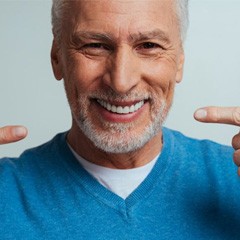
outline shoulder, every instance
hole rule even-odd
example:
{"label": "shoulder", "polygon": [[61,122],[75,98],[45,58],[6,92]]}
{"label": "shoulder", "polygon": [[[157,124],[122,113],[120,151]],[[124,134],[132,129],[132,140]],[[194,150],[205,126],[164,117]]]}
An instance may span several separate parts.
{"label": "shoulder", "polygon": [[209,140],[201,140],[188,137],[181,133],[180,132],[168,129],[165,128],[163,132],[163,143],[166,139],[165,153],[170,150],[171,154],[171,161],[175,168],[179,168],[179,166],[185,169],[187,174],[192,172],[194,176],[195,175],[203,175],[210,172],[215,175],[215,174],[220,175],[232,176],[236,175],[236,167],[233,161],[233,156],[234,150],[232,147],[220,144],[216,142]]}
{"label": "shoulder", "polygon": [[[210,140],[201,140],[188,137],[181,133],[180,132],[168,129],[164,129],[163,135],[163,139],[166,138],[168,143],[167,145],[171,147],[171,154],[169,162],[170,162],[172,172],[174,172],[185,179],[188,184],[196,186],[202,186],[203,188],[207,186],[214,186],[218,189],[226,190],[227,191],[231,191],[234,196],[235,192],[235,187],[239,187],[239,179],[237,176],[237,168],[233,161],[233,156],[234,150],[232,147],[220,144]],[[167,146],[165,152],[168,150]],[[226,182],[227,180],[228,188]]]}
{"label": "shoulder", "polygon": [[13,175],[17,174],[19,175],[23,174],[26,175],[34,174],[34,171],[39,171],[39,169],[43,166],[47,164],[50,166],[53,159],[56,158],[59,153],[59,148],[61,148],[60,146],[65,144],[65,137],[66,133],[61,133],[57,135],[53,138],[53,139],[41,145],[34,148],[29,149],[25,151],[17,158],[4,158],[0,159],[0,178],[1,178],[7,175]]}
{"label": "shoulder", "polygon": [[174,143],[174,148],[177,148],[179,152],[180,151],[186,151],[190,153],[188,154],[193,154],[197,157],[197,154],[206,155],[211,155],[211,157],[213,157],[220,154],[222,157],[232,155],[234,150],[231,146],[224,145],[207,139],[198,139],[189,137],[178,131],[169,129],[168,128],[164,128],[163,133],[163,138],[166,137],[173,145]]}

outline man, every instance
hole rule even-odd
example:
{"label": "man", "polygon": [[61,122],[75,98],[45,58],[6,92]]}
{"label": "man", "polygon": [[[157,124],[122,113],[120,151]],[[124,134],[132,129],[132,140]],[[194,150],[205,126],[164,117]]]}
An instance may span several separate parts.
{"label": "man", "polygon": [[[187,25],[187,1],[179,0],[134,0],[130,1],[114,0],[84,0],[74,1],[54,0],[53,5],[53,29],[54,37],[51,55],[54,76],[59,80],[64,79],[65,88],[72,113],[72,126],[69,132],[57,135],[53,140],[39,147],[24,152],[19,159],[2,159],[0,167],[0,216],[1,222],[0,235],[1,239],[196,239],[236,239],[240,238],[239,227],[240,214],[238,207],[240,196],[238,189],[239,181],[234,175],[236,169],[231,160],[233,152],[231,148],[207,141],[199,141],[188,138],[177,132],[162,128],[162,124],[171,106],[175,84],[181,81],[183,72],[184,54],[182,45]],[[196,119],[205,122],[217,122],[240,125],[239,108],[221,108],[212,107],[201,109],[195,113]],[[11,127],[1,128],[1,143],[13,142],[24,138],[28,132],[24,127]],[[236,135],[233,140],[235,164],[240,165],[239,141],[240,136]]]}

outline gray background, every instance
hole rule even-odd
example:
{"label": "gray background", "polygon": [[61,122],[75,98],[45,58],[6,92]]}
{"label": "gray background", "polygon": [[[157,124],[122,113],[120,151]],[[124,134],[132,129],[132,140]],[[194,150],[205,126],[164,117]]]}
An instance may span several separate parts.
{"label": "gray background", "polygon": [[[21,1],[0,0],[0,104],[0,125],[17,124],[22,124],[28,127],[29,131],[28,138],[18,143],[0,146],[0,157],[7,156],[17,156],[25,149],[38,145],[50,139],[57,133],[68,130],[71,125],[71,118],[62,83],[55,81],[51,69],[49,53],[52,39],[50,21],[50,1]],[[174,129],[178,129],[184,133],[195,138],[206,138],[226,144],[230,144],[232,136],[239,131],[237,127],[222,125],[204,124],[196,122],[192,116],[195,109],[202,106],[212,105],[231,106],[240,105],[240,0],[191,0],[190,5],[190,26],[185,46],[186,58],[184,81],[177,86],[174,104],[168,119],[165,125]]]}

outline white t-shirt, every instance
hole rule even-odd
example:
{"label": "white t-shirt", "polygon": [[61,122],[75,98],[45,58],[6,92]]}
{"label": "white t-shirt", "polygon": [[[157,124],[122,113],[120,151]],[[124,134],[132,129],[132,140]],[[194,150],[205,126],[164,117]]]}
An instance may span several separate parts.
{"label": "white t-shirt", "polygon": [[129,169],[114,169],[100,166],[92,163],[84,159],[80,156],[72,149],[70,145],[69,146],[74,155],[86,171],[88,171],[99,183],[122,198],[125,199],[140,185],[151,171],[158,158],[160,154],[147,164],[143,166],[137,168]]}

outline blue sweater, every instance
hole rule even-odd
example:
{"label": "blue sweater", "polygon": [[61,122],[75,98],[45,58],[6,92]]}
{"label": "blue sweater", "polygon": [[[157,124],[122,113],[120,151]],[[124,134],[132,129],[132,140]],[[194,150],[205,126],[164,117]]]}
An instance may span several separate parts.
{"label": "blue sweater", "polygon": [[0,240],[33,239],[96,240],[100,239],[109,240],[126,240],[197,239],[240,239],[240,183],[236,173],[237,168],[233,165],[232,158],[233,150],[229,147],[224,146],[208,141],[201,141],[188,138],[178,132],[164,129],[163,134],[164,143],[162,153],[150,174],[138,188],[125,200],[105,188],[83,169],[74,157],[68,147],[65,140],[66,134],[59,134],[51,141],[39,147],[25,151],[18,159],[1,158],[0,165]]}

